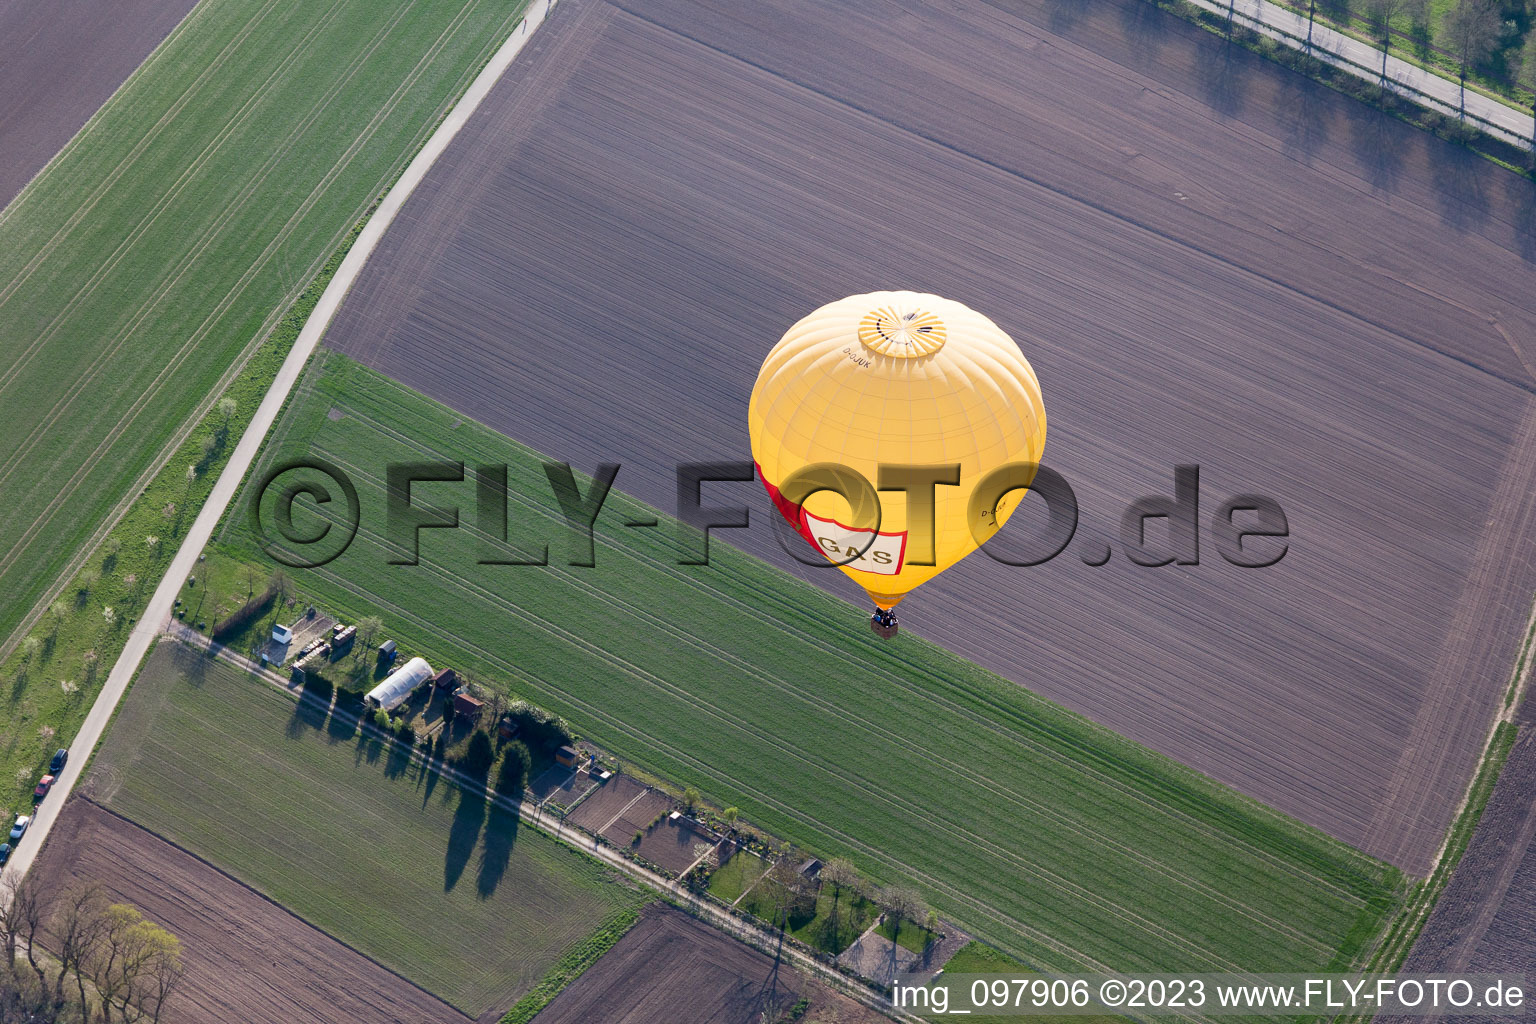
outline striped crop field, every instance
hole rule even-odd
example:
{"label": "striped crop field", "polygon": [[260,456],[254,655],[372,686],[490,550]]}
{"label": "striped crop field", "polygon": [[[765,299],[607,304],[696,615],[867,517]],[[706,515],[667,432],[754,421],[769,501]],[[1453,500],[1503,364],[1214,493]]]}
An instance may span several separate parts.
{"label": "striped crop field", "polygon": [[375,0],[299,3],[288,0],[203,0],[54,160],[0,214],[0,431],[6,439],[0,461],[0,645],[106,518],[128,498],[159,456],[215,397],[380,191],[394,177],[521,16],[523,0],[429,0],[383,4]]}
{"label": "striped crop field", "polygon": [[[362,526],[343,555],[318,569],[290,571],[298,589],[345,619],[377,612],[405,648],[477,675],[568,717],[579,732],[625,759],[740,810],[744,818],[822,855],[844,855],[879,882],[915,884],[943,914],[1032,967],[1055,969],[1299,970],[1349,967],[1372,948],[1401,897],[1397,871],[912,635],[882,644],[849,604],[714,540],[708,567],[679,565],[679,535],[665,516],[654,530],[625,527],[657,512],[615,492],[597,519],[594,568],[574,567],[566,531],[538,454],[334,353],[323,353],[302,382],[252,478],[290,458],[324,459],[346,471],[358,489]],[[476,518],[476,480],[415,484],[413,502],[460,508],[460,529],[422,531],[420,565],[390,565],[404,553],[385,539],[385,466],[430,460],[508,466],[510,534],[526,548],[550,541],[548,567],[479,564],[499,549]],[[255,546],[245,494],[226,517],[215,558],[272,564]],[[294,525],[307,530],[324,510],[300,501]]]}

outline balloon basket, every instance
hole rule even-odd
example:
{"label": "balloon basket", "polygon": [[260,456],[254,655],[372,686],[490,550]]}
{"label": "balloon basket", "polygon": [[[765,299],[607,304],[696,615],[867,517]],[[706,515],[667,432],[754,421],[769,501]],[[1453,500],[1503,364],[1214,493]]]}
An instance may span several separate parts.
{"label": "balloon basket", "polygon": [[893,615],[886,624],[875,614],[870,621],[872,631],[882,638],[888,640],[896,636],[899,630],[899,626]]}

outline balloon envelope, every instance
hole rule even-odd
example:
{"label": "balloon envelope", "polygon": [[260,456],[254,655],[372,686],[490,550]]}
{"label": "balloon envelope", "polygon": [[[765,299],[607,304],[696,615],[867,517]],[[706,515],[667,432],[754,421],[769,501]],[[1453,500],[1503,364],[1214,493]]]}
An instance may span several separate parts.
{"label": "balloon envelope", "polygon": [[[1037,378],[1018,346],[993,321],[958,302],[925,293],[894,291],[852,296],[823,306],[791,327],[765,359],[749,402],[749,430],[758,473],[782,514],[817,551],[863,587],[880,608],[893,608],[909,591],[970,554],[1005,522],[1020,500],[1044,449],[1046,418]],[[1025,467],[1001,500],[983,500],[977,486],[1004,466]]]}

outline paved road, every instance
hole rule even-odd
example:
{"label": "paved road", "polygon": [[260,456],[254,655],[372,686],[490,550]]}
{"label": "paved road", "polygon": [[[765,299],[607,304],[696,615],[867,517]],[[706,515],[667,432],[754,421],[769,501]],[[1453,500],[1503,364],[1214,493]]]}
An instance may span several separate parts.
{"label": "paved road", "polygon": [[144,610],[72,744],[73,755],[49,797],[39,806],[31,828],[4,870],[5,877],[24,875],[30,868],[89,757],[86,753],[95,749],[133,677],[164,625],[171,621],[173,606],[185,579],[193,573],[200,556],[308,360],[358,274],[405,201],[544,20],[552,0],[536,0],[523,21],[478,76],[380,204],[316,306],[164,576]]}
{"label": "paved road", "polygon": [[[1389,54],[1386,69],[1387,78],[1403,90],[1436,100],[1450,112],[1459,112],[1462,96],[1459,84]],[[1511,141],[1528,148],[1532,146],[1533,118],[1530,112],[1470,89],[1465,92],[1465,108],[1468,114],[1490,123]],[[1239,20],[1289,44],[1308,37],[1307,17],[1267,0],[1241,0],[1234,8]],[[1310,31],[1313,49],[1319,56],[1331,55],[1378,75],[1382,66],[1381,49],[1317,22]],[[1192,0],[1196,4],[1224,16],[1229,8],[1216,0]]]}

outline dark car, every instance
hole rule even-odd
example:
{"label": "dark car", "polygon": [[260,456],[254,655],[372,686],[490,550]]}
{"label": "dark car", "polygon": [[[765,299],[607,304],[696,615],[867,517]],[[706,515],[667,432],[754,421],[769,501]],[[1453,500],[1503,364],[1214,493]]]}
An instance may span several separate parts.
{"label": "dark car", "polygon": [[50,763],[50,772],[57,774],[65,766],[68,756],[68,749],[60,748],[53,757]]}
{"label": "dark car", "polygon": [[4,865],[8,860],[13,849],[9,843],[0,844],[0,865]]}

